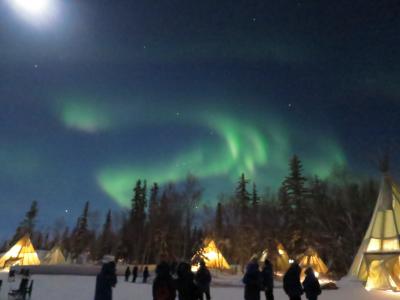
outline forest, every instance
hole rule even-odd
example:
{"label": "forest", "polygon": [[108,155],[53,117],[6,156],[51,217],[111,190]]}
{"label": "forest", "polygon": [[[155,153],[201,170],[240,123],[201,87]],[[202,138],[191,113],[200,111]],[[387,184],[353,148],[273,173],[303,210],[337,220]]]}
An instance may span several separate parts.
{"label": "forest", "polygon": [[301,160],[295,155],[289,161],[287,174],[278,190],[274,192],[267,190],[261,193],[257,188],[257,184],[242,174],[238,178],[237,183],[230,194],[220,194],[214,206],[202,203],[202,196],[204,189],[194,175],[189,174],[184,183],[171,183],[161,187],[156,182],[149,186],[145,180],[139,179],[134,183],[130,209],[117,211],[108,211],[102,226],[98,224],[98,214],[93,214],[92,203],[86,202],[82,212],[72,229],[61,222],[57,223],[50,229],[40,230],[35,227],[39,209],[38,202],[33,201],[24,218],[16,229],[14,236],[3,244],[1,251],[5,251],[12,244],[25,234],[30,234],[34,245],[38,249],[50,249],[55,245],[60,245],[65,253],[75,259],[84,253],[93,261],[99,260],[106,254],[115,255],[118,259],[131,263],[148,264],[155,263],[163,259],[173,261],[190,260],[206,238],[213,238],[229,263],[244,266],[253,255],[260,255],[263,250],[272,248],[278,242],[283,244],[291,258],[295,258],[309,247],[315,248],[327,264],[332,275],[338,277],[345,275],[360,244],[369,222],[378,193],[378,181],[371,179],[359,179],[349,175],[348,171],[342,168],[335,169],[329,177],[323,180],[317,177],[306,177]]}

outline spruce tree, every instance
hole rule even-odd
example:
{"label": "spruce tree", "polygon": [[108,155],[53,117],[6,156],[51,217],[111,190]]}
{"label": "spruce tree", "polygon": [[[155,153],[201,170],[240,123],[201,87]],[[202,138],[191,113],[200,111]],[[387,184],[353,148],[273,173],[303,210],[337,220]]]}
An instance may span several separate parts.
{"label": "spruce tree", "polygon": [[253,240],[253,233],[251,221],[251,211],[250,213],[249,208],[251,201],[250,195],[247,189],[247,185],[249,181],[246,179],[244,174],[242,174],[238,182],[235,195],[236,201],[238,205],[239,211],[239,226],[236,233],[237,247],[236,245],[237,257],[238,255],[240,265],[241,265],[243,269],[248,260],[251,255],[252,249],[251,244]]}
{"label": "spruce tree", "polygon": [[223,206],[221,202],[218,202],[216,210],[215,219],[215,235],[217,239],[218,240],[222,238],[223,234]]}
{"label": "spruce tree", "polygon": [[258,228],[259,224],[259,210],[260,198],[258,195],[257,188],[255,183],[253,183],[253,188],[251,198],[251,219],[253,224],[252,224],[255,229]]}
{"label": "spruce tree", "polygon": [[246,179],[244,174],[243,172],[238,182],[236,189],[236,197],[239,207],[240,221],[241,225],[248,223],[249,219],[249,212],[250,196],[247,190],[248,179]]}
{"label": "spruce tree", "polygon": [[250,220],[249,218],[252,228],[252,229],[250,233],[251,235],[251,244],[249,245],[254,253],[258,252],[260,241],[260,233],[259,229],[260,225],[260,198],[258,195],[257,188],[255,183],[253,183],[253,187],[251,197],[251,210],[250,216],[251,214]]}
{"label": "spruce tree", "polygon": [[158,222],[156,223],[155,234],[155,253],[157,260],[159,260],[164,257],[168,256],[168,248],[169,244],[167,238],[169,230],[169,218],[171,207],[169,198],[166,190],[164,190],[160,199],[158,218]]}
{"label": "spruce tree", "polygon": [[133,257],[136,261],[140,260],[142,256],[140,254],[142,253],[144,246],[144,240],[145,236],[143,232],[145,228],[146,214],[145,209],[146,211],[146,180],[143,185],[143,187],[141,181],[142,180],[138,180],[134,189],[134,194],[132,200],[132,204],[130,224],[130,233],[132,238],[130,247],[133,251]]}
{"label": "spruce tree", "polygon": [[72,249],[71,248],[71,244],[70,231],[68,227],[65,227],[65,228],[61,236],[61,245],[64,251],[68,254],[70,254]]}
{"label": "spruce tree", "polygon": [[140,180],[138,180],[134,189],[134,196],[132,200],[133,207],[132,212],[132,220],[134,224],[137,228],[139,231],[144,226],[144,222],[146,217],[145,211],[146,207],[146,180],[143,185],[143,187]]}
{"label": "spruce tree", "polygon": [[30,235],[31,237],[34,232],[36,217],[37,217],[38,209],[37,202],[33,201],[30,207],[30,208],[25,215],[25,217],[23,221],[19,224],[13,237],[11,243],[13,244],[16,242],[26,234]]}
{"label": "spruce tree", "polygon": [[295,154],[290,161],[289,166],[289,174],[285,179],[283,183],[283,193],[282,198],[286,201],[290,209],[288,213],[290,214],[286,225],[291,234],[290,241],[290,249],[297,252],[303,251],[306,243],[308,226],[307,219],[307,203],[308,191],[305,186],[306,180],[302,173],[302,164],[299,158]]}
{"label": "spruce tree", "polygon": [[84,208],[82,215],[78,218],[76,226],[73,234],[72,251],[73,257],[76,258],[81,254],[82,254],[89,244],[90,242],[90,233],[88,229],[88,222],[89,206],[89,202],[86,202]]}
{"label": "spruce tree", "polygon": [[283,185],[279,188],[278,195],[279,207],[278,207],[280,218],[281,216],[281,221],[279,224],[283,233],[287,233],[291,230],[290,227],[292,227],[293,220],[294,216],[293,212],[293,208],[290,202],[289,201],[289,197],[286,190],[284,185]]}
{"label": "spruce tree", "polygon": [[130,218],[132,222],[136,217],[140,209],[140,205],[141,199],[140,199],[142,192],[142,187],[141,180],[137,180],[136,184],[133,190],[133,197],[131,200],[131,209]]}
{"label": "spruce tree", "polygon": [[290,171],[289,176],[285,177],[284,186],[285,190],[289,198],[290,203],[295,212],[300,214],[305,212],[307,190],[305,186],[306,178],[302,174],[302,164],[299,158],[295,154],[289,163]]}
{"label": "spruce tree", "polygon": [[148,214],[148,226],[146,243],[145,250],[147,259],[154,258],[155,254],[155,242],[157,229],[157,225],[159,214],[159,205],[160,207],[159,200],[159,188],[157,183],[154,183],[150,191],[149,203]]}
{"label": "spruce tree", "polygon": [[183,231],[184,231],[183,240],[183,259],[189,259],[191,255],[190,251],[191,251],[190,243],[191,239],[193,218],[195,214],[195,209],[198,208],[201,198],[203,190],[198,181],[196,177],[189,173],[183,186],[183,192],[180,198],[183,205],[184,222],[184,226]]}
{"label": "spruce tree", "polygon": [[253,183],[252,198],[252,206],[253,210],[257,210],[257,209],[259,205],[260,199],[258,195],[257,188],[255,183]]}
{"label": "spruce tree", "polygon": [[155,224],[158,217],[159,207],[159,201],[158,197],[159,192],[159,188],[157,183],[154,183],[150,191],[149,206],[148,216],[149,218],[149,222],[152,226],[150,227],[154,227],[154,223]]}
{"label": "spruce tree", "polygon": [[112,219],[111,210],[108,210],[102,232],[99,239],[100,244],[98,248],[98,259],[101,259],[104,255],[109,254],[111,254],[114,246],[114,239],[112,225]]}
{"label": "spruce tree", "polygon": [[37,215],[38,211],[37,202],[35,201],[33,201],[29,210],[26,214],[25,220],[23,222],[23,227],[25,227],[28,234],[32,234],[34,231],[35,226],[35,222]]}
{"label": "spruce tree", "polygon": [[33,243],[37,249],[43,249],[43,236],[42,232],[38,231],[39,232],[35,232],[35,233],[31,239]]}

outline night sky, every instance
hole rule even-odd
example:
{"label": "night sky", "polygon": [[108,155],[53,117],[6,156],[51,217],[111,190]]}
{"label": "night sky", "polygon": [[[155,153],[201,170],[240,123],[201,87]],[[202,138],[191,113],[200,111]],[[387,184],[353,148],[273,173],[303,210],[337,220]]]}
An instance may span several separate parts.
{"label": "night sky", "polygon": [[[399,1],[248,1],[198,1],[48,0],[53,5],[46,13],[32,16],[22,13],[12,5],[13,0],[5,0],[0,3],[0,217],[1,239],[9,236],[34,199],[39,202],[39,226],[49,226],[62,216],[71,225],[87,200],[99,211],[129,206],[134,182],[140,178],[164,184],[170,181],[181,182],[189,172],[197,176],[205,187],[204,202],[215,203],[219,192],[231,192],[238,177],[243,172],[258,184],[261,191],[269,186],[275,190],[287,172],[288,159],[295,153],[301,157],[307,175],[329,176],[333,167],[346,167],[359,177],[378,176],[372,159],[385,147],[399,150],[400,114],[400,7]],[[395,150],[392,165],[395,173],[400,162]]]}

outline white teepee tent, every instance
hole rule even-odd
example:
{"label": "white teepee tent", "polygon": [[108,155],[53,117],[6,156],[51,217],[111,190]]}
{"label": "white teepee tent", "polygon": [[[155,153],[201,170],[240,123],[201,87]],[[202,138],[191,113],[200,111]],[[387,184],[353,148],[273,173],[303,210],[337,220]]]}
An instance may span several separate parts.
{"label": "white teepee tent", "polygon": [[273,266],[274,270],[275,273],[279,274],[283,274],[288,270],[290,265],[289,261],[289,257],[285,249],[281,243],[277,243],[276,245],[276,249],[267,250],[269,249],[267,249],[263,251],[260,258],[260,262],[262,263],[268,258],[271,262]]}
{"label": "white teepee tent", "polygon": [[366,282],[367,289],[385,289],[400,290],[400,190],[389,175],[385,174],[382,181],[377,201],[370,224],[348,274]]}
{"label": "white teepee tent", "polygon": [[16,265],[26,266],[29,265],[39,265],[40,261],[28,235],[25,235],[8,251],[0,258],[0,268],[5,268]]}
{"label": "white teepee tent", "polygon": [[327,266],[319,256],[317,252],[317,251],[312,248],[308,248],[305,252],[299,259],[299,263],[300,267],[304,270],[310,267],[316,272],[317,278],[320,274],[322,275],[326,275],[329,271]]}
{"label": "white teepee tent", "polygon": [[64,264],[66,263],[66,261],[64,256],[59,246],[55,246],[49,251],[43,261],[43,264],[53,265]]}
{"label": "white teepee tent", "polygon": [[204,260],[207,267],[213,269],[230,269],[230,266],[218,248],[213,240],[209,240],[205,245],[204,247],[199,250],[197,254],[195,254],[191,261],[196,263],[200,259]]}

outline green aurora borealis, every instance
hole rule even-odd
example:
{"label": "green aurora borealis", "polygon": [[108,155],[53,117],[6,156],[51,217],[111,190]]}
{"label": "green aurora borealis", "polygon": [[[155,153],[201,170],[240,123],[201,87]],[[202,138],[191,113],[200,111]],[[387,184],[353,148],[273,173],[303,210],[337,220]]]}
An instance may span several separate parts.
{"label": "green aurora borealis", "polygon": [[73,97],[72,100],[63,101],[58,108],[60,117],[64,125],[68,128],[74,129],[89,133],[109,129],[113,125],[114,121],[111,117],[107,112],[105,108],[99,107],[93,103],[87,102],[83,99]]}
{"label": "green aurora borealis", "polygon": [[[146,159],[146,153],[124,154],[124,161],[114,154],[106,162],[100,165],[94,175],[99,186],[105,193],[120,205],[129,206],[131,191],[134,181],[140,178],[161,184],[183,181],[189,172],[202,180],[212,178],[226,182],[221,186],[233,185],[239,175],[243,172],[262,186],[266,184],[277,186],[286,172],[288,160],[294,152],[291,137],[283,126],[272,118],[267,121],[255,115],[250,120],[245,113],[240,117],[226,108],[222,112],[214,111],[206,113],[186,110],[165,115],[142,105],[130,105],[121,110],[122,104],[117,101],[114,106],[100,101],[84,101],[82,96],[79,101],[74,101],[67,97],[62,102],[59,118],[65,127],[88,135],[97,134],[111,135],[116,131],[129,132],[129,128],[140,125],[143,130],[148,126],[155,126],[161,129],[165,126],[194,126],[206,132],[208,137],[199,139],[191,138],[177,151],[167,157]],[[334,140],[318,137],[308,155],[303,157],[308,173],[324,178],[328,176],[333,166],[344,166],[345,160],[343,152]],[[148,121],[133,119],[129,121],[128,115],[134,115],[137,107],[154,117]],[[208,190],[207,197],[217,197]],[[162,146],[168,148],[168,144]]]}

